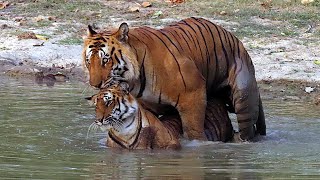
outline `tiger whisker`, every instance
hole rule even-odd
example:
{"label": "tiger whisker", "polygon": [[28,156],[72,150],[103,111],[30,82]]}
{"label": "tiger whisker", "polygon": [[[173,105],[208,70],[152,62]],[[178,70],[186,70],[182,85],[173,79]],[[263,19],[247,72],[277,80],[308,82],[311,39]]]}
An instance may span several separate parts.
{"label": "tiger whisker", "polygon": [[87,82],[87,84],[88,84],[82,92],[81,95],[83,95],[87,90],[90,86]]}
{"label": "tiger whisker", "polygon": [[86,144],[87,142],[87,141],[89,137],[89,133],[93,131],[92,130],[96,128],[96,126],[97,126],[95,122],[93,122],[93,124],[92,122],[88,128],[86,138]]}

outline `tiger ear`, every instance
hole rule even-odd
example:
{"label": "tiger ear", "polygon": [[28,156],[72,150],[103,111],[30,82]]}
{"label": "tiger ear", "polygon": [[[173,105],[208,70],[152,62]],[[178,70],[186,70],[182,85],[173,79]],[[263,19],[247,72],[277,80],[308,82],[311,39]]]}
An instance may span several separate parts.
{"label": "tiger ear", "polygon": [[128,95],[129,93],[129,84],[125,82],[121,82],[119,85],[120,88],[123,93],[124,91],[124,94]]}
{"label": "tiger ear", "polygon": [[90,37],[96,34],[98,33],[92,29],[94,28],[90,25],[88,25],[87,33],[88,37]]}
{"label": "tiger ear", "polygon": [[129,28],[127,23],[122,23],[119,28],[117,32],[117,37],[119,41],[123,42],[127,42],[128,38],[128,36]]}

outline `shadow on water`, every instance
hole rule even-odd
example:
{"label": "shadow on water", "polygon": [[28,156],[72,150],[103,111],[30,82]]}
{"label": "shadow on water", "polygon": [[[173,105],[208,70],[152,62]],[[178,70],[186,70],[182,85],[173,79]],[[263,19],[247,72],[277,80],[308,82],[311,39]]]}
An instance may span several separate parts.
{"label": "shadow on water", "polygon": [[208,143],[184,141],[184,148],[180,151],[156,150],[158,151],[140,150],[134,151],[107,149],[104,145],[104,136],[100,133],[86,141],[87,130],[94,117],[94,109],[82,98],[94,94],[92,90],[83,91],[87,85],[76,82],[55,83],[53,87],[39,86],[31,80],[21,80],[5,77],[0,77],[0,144],[0,174],[1,178],[58,179],[155,179],[161,178],[186,179],[204,179],[209,178],[224,179],[237,178],[241,179],[282,178],[298,179],[307,178],[320,178],[320,137],[319,133],[320,127],[320,112],[311,105],[297,101],[264,101],[265,110],[268,128],[268,135],[256,143],[233,144],[227,143]]}

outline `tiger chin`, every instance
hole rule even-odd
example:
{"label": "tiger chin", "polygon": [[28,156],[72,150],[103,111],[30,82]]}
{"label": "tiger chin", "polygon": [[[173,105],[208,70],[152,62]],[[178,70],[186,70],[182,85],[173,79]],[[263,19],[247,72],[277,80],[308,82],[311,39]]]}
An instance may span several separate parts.
{"label": "tiger chin", "polygon": [[[256,80],[254,67],[251,59],[244,46],[234,35],[223,28],[205,19],[192,17],[177,22],[161,29],[146,27],[129,28],[126,23],[122,23],[117,30],[98,32],[94,31],[90,25],[88,29],[88,37],[84,40],[83,55],[83,64],[89,75],[89,85],[99,88],[110,78],[130,83],[130,93],[149,107],[159,108],[161,106],[172,106],[180,113],[184,136],[190,139],[205,140],[204,127],[207,102],[210,98],[220,99],[229,107],[229,111],[236,114],[242,140],[251,140],[257,134],[266,135],[266,126],[262,103]],[[166,115],[164,111],[157,113]]]}
{"label": "tiger chin", "polygon": [[[128,92],[128,85],[125,83],[116,83],[106,88],[101,89],[99,93],[86,99],[91,101],[95,106],[96,116],[96,120],[94,123],[104,129],[108,130],[108,135],[106,143],[108,147],[116,147],[128,149],[180,149],[181,145],[179,140],[182,136],[183,132],[182,127],[181,120],[178,113],[172,113],[169,115],[157,117],[151,112],[146,109],[139,101]],[[211,141],[218,141],[227,142],[232,141],[234,135],[234,131],[226,109],[223,103],[217,99],[211,99],[208,104],[205,116],[205,123],[204,125],[206,138]]]}

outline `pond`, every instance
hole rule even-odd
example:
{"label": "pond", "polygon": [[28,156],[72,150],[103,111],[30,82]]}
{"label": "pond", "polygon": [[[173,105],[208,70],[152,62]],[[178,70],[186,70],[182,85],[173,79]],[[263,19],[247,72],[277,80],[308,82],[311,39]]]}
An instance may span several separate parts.
{"label": "pond", "polygon": [[86,139],[88,128],[94,118],[94,110],[83,98],[94,93],[86,84],[77,82],[58,83],[51,87],[35,84],[32,80],[11,78],[0,75],[0,177],[7,179],[11,178],[28,179],[154,179],[162,178],[187,179],[230,178],[234,179],[287,178],[294,179],[311,178],[320,179],[320,111],[311,105],[297,101],[277,101],[263,100],[268,128],[267,135],[261,141],[254,143],[233,144],[229,143],[203,143],[192,141],[183,141],[183,149],[179,151],[163,150],[141,150],[133,151],[109,149],[104,146],[104,133],[99,133]]}

